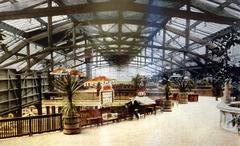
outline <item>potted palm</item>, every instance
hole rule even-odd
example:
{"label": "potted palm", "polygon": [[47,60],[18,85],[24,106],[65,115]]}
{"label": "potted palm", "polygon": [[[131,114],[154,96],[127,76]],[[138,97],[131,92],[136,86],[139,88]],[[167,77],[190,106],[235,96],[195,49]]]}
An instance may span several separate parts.
{"label": "potted palm", "polygon": [[180,92],[180,96],[179,103],[182,104],[187,104],[188,102],[188,94],[187,92],[191,91],[191,89],[193,86],[193,84],[191,80],[187,80],[183,78],[185,77],[182,78],[176,82],[177,84],[177,88],[178,88]]}
{"label": "potted palm", "polygon": [[139,89],[140,87],[141,82],[142,78],[138,73],[136,76],[132,78],[132,81],[136,89]]}
{"label": "potted palm", "polygon": [[64,131],[63,129],[64,134],[75,134],[80,133],[80,122],[79,115],[73,102],[73,97],[76,92],[81,86],[81,81],[76,77],[69,75],[65,75],[67,76],[61,76],[57,78],[56,79],[54,83],[55,83],[55,86],[60,92],[65,94],[65,104],[62,111],[63,117],[63,121]]}
{"label": "potted palm", "polygon": [[132,78],[132,81],[136,90],[137,93],[140,88],[140,86],[142,79],[142,78],[138,73],[136,76]]}
{"label": "potted palm", "polygon": [[172,100],[170,98],[171,93],[170,91],[171,83],[169,79],[170,79],[170,74],[166,72],[166,73],[163,74],[162,79],[162,84],[165,85],[165,93],[166,99],[164,103],[164,107],[163,107],[164,109],[163,110],[167,112],[171,112],[172,110]]}

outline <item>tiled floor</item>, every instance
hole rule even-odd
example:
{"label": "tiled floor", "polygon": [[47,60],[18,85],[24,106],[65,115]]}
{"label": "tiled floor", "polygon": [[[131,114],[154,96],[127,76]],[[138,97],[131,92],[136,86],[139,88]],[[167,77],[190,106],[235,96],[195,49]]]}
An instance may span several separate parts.
{"label": "tiled floor", "polygon": [[219,112],[216,107],[218,102],[213,97],[200,97],[200,101],[183,105],[175,105],[172,113],[162,113],[158,112],[156,116],[152,115],[148,116],[144,119],[129,121],[124,121],[119,123],[83,129],[81,134],[75,135],[65,135],[61,132],[55,132],[23,137],[4,139],[0,140],[0,146],[240,146],[240,136],[223,130],[219,126]]}

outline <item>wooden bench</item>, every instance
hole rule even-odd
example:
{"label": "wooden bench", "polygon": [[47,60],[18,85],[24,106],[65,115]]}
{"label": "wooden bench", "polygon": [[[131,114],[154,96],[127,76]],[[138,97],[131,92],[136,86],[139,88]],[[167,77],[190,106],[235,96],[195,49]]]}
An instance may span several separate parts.
{"label": "wooden bench", "polygon": [[96,109],[92,109],[91,111],[90,109],[90,117],[87,118],[87,120],[89,124],[90,125],[94,124],[99,125],[100,122],[102,125],[102,115],[100,110]]}
{"label": "wooden bench", "polygon": [[97,109],[89,109],[91,110],[86,110],[80,111],[80,120],[81,126],[85,126],[94,124],[99,125],[100,122],[102,125],[102,119],[101,112]]}

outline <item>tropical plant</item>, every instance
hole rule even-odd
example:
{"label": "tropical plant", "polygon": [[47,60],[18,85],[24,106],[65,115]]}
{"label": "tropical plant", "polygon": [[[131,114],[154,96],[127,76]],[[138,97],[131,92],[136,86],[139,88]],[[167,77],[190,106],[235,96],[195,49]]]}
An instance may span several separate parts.
{"label": "tropical plant", "polygon": [[145,76],[143,76],[142,79],[143,87],[146,88],[147,81],[147,77]]}
{"label": "tropical plant", "polygon": [[76,77],[69,75],[65,75],[67,76],[61,76],[56,78],[54,83],[56,88],[57,89],[61,92],[66,94],[66,104],[63,109],[63,114],[64,116],[73,117],[75,116],[77,111],[76,110],[75,105],[73,103],[73,97],[76,92],[82,85],[80,80]]}
{"label": "tropical plant", "polygon": [[178,89],[179,89],[180,92],[187,92],[191,91],[191,90],[193,87],[193,81],[191,80],[187,80],[183,78],[182,78],[178,80],[177,80],[176,84]]}
{"label": "tropical plant", "polygon": [[240,115],[236,116],[233,116],[233,119],[230,121],[228,122],[231,123],[234,128],[236,126],[238,130],[238,134],[240,135]]}
{"label": "tropical plant", "polygon": [[171,95],[170,88],[171,86],[170,75],[172,75],[168,72],[164,72],[162,75],[162,85],[165,85],[165,88],[166,100],[169,100],[169,96]]}
{"label": "tropical plant", "polygon": [[[237,31],[233,28],[231,31],[225,34],[221,35],[219,35],[212,40],[212,43],[216,46],[211,48],[212,47],[206,46],[206,47],[211,53],[212,58],[214,58],[214,61],[210,62],[209,61],[209,65],[213,65],[215,67],[211,68],[211,73],[213,77],[213,86],[215,93],[216,91],[215,96],[218,97],[220,92],[223,88],[225,83],[231,79],[236,78],[238,75],[239,69],[237,68],[233,65],[230,62],[231,59],[229,55],[231,47],[235,46],[240,44],[240,32]],[[235,73],[236,71],[237,75]]]}
{"label": "tropical plant", "polygon": [[136,76],[132,78],[132,81],[136,89],[139,89],[140,87],[141,82],[142,78],[138,73]]}

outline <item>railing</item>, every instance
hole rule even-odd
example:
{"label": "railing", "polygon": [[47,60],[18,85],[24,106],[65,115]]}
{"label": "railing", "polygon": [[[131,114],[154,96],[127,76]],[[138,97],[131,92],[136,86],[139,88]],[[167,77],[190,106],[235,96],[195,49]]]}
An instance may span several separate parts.
{"label": "railing", "polygon": [[62,115],[60,114],[55,114],[53,115],[34,116],[32,117],[22,117],[18,118],[4,119],[0,120],[0,139],[3,138],[13,137],[26,135],[30,135],[40,133],[53,131],[62,130]]}

